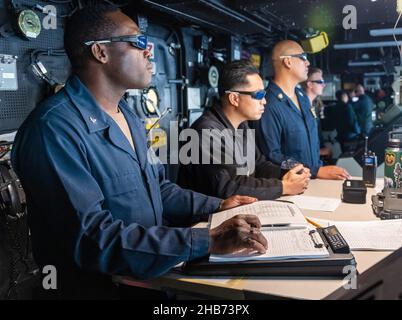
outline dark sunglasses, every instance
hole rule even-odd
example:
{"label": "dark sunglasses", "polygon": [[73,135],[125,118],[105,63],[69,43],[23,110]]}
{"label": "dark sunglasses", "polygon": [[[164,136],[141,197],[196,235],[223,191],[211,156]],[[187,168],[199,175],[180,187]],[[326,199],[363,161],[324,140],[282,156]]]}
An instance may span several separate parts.
{"label": "dark sunglasses", "polygon": [[305,62],[306,61],[308,60],[308,56],[307,53],[303,52],[304,53],[296,54],[285,55],[278,57],[281,59],[285,58],[294,57],[298,58]]}
{"label": "dark sunglasses", "polygon": [[143,35],[130,35],[126,36],[112,37],[107,39],[97,40],[88,41],[84,43],[85,45],[90,46],[94,44],[95,43],[103,44],[115,42],[127,42],[131,44],[132,46],[141,50],[146,50],[147,48],[148,43],[147,36]]}
{"label": "dark sunglasses", "polygon": [[252,92],[244,91],[226,90],[228,91],[225,91],[226,94],[231,93],[236,93],[244,95],[248,95],[252,97],[253,99],[260,100],[264,99],[266,95],[266,91],[264,90],[260,90]]}
{"label": "dark sunglasses", "polygon": [[308,80],[311,82],[318,84],[326,84],[325,80],[321,79],[322,80]]}

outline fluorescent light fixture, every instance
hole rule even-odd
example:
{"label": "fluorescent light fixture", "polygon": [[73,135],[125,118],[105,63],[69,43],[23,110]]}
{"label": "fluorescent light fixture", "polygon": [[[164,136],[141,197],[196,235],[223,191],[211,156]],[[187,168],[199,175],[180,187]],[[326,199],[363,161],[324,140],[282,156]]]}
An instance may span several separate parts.
{"label": "fluorescent light fixture", "polygon": [[349,61],[348,64],[349,67],[353,67],[370,66],[376,66],[383,65],[383,62],[381,61]]}
{"label": "fluorescent light fixture", "polygon": [[[370,30],[370,35],[374,37],[383,36],[392,36],[394,33],[394,29],[392,28],[389,28],[385,29],[376,29]],[[395,31],[395,35],[402,35],[402,28],[396,28]]]}
{"label": "fluorescent light fixture", "polygon": [[371,72],[369,73],[364,73],[364,76],[373,76],[371,77],[380,76],[384,76],[388,74],[385,72]]}
{"label": "fluorescent light fixture", "polygon": [[[356,43],[335,44],[333,49],[337,50],[358,49],[365,48],[369,48],[390,47],[395,47],[397,42],[393,41],[385,41],[381,42],[376,42]],[[402,46],[402,41],[398,41],[398,46]]]}

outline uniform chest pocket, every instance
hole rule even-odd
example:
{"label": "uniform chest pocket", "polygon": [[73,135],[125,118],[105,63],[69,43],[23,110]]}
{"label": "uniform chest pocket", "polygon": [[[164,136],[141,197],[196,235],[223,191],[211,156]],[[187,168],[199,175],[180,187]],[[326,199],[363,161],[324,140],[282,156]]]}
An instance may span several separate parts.
{"label": "uniform chest pocket", "polygon": [[102,185],[103,193],[107,196],[114,196],[130,192],[136,191],[141,183],[142,183],[141,178],[137,172],[133,172],[127,174],[116,177],[104,179],[102,182],[103,186]]}

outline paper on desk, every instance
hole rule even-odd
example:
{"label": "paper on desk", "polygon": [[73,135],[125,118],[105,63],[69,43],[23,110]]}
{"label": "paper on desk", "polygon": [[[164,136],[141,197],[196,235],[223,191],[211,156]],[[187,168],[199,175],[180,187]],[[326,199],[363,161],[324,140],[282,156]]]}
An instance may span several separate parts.
{"label": "paper on desk", "polygon": [[378,193],[382,192],[382,191],[384,188],[384,179],[377,179],[376,182],[375,191]]}
{"label": "paper on desk", "polygon": [[292,259],[315,258],[324,258],[329,256],[329,253],[325,246],[317,249],[316,244],[323,244],[321,237],[317,233],[310,235],[311,228],[304,228],[306,229],[288,230],[274,230],[270,231],[264,230],[262,232],[268,243],[268,251],[264,254],[246,254],[243,252],[239,252],[231,254],[219,255],[211,255],[208,261],[215,262],[235,262],[255,260],[273,260]]}
{"label": "paper on desk", "polygon": [[305,196],[301,195],[299,196],[292,196],[288,198],[288,200],[294,203],[300,208],[304,209],[320,211],[331,212],[335,211],[338,207],[340,205],[341,201],[340,199],[333,198],[319,197]]}
{"label": "paper on desk", "polygon": [[402,220],[390,220],[384,221],[380,220],[368,221],[333,221],[310,218],[319,224],[323,227],[326,227],[330,225],[335,225],[350,246],[351,250],[360,251],[393,251],[402,247]]}

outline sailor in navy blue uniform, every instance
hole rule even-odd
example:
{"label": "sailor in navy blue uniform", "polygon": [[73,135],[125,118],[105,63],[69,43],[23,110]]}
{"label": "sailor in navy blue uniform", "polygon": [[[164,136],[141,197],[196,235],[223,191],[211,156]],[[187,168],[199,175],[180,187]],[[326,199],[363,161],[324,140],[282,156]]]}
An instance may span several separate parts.
{"label": "sailor in navy blue uniform", "polygon": [[267,89],[267,102],[264,113],[260,121],[256,123],[257,139],[258,145],[268,160],[280,165],[297,162],[311,169],[312,178],[333,179],[345,179],[350,176],[344,169],[334,166],[324,166],[320,158],[320,146],[316,120],[311,110],[311,105],[308,97],[297,85],[307,79],[309,63],[307,55],[299,44],[293,41],[286,40],[278,43],[273,50],[272,58],[275,74]]}
{"label": "sailor in navy blue uniform", "polygon": [[238,216],[211,230],[204,228],[190,228],[191,224],[208,218],[209,214],[257,200],[253,198],[236,196],[224,200],[183,189],[166,179],[163,165],[149,161],[145,127],[121,98],[128,88],[143,88],[150,84],[152,72],[146,38],[140,34],[137,25],[118,9],[106,5],[78,10],[70,19],[65,30],[65,46],[75,72],[67,82],[65,88],[45,101],[33,111],[18,131],[11,160],[26,193],[34,256],[40,268],[51,264],[57,268],[57,283],[56,298],[106,298],[117,297],[111,275],[128,275],[141,279],[156,277],[165,273],[179,263],[202,257],[212,253],[229,253],[243,248],[265,252],[268,243],[259,230],[261,226],[257,217]]}

